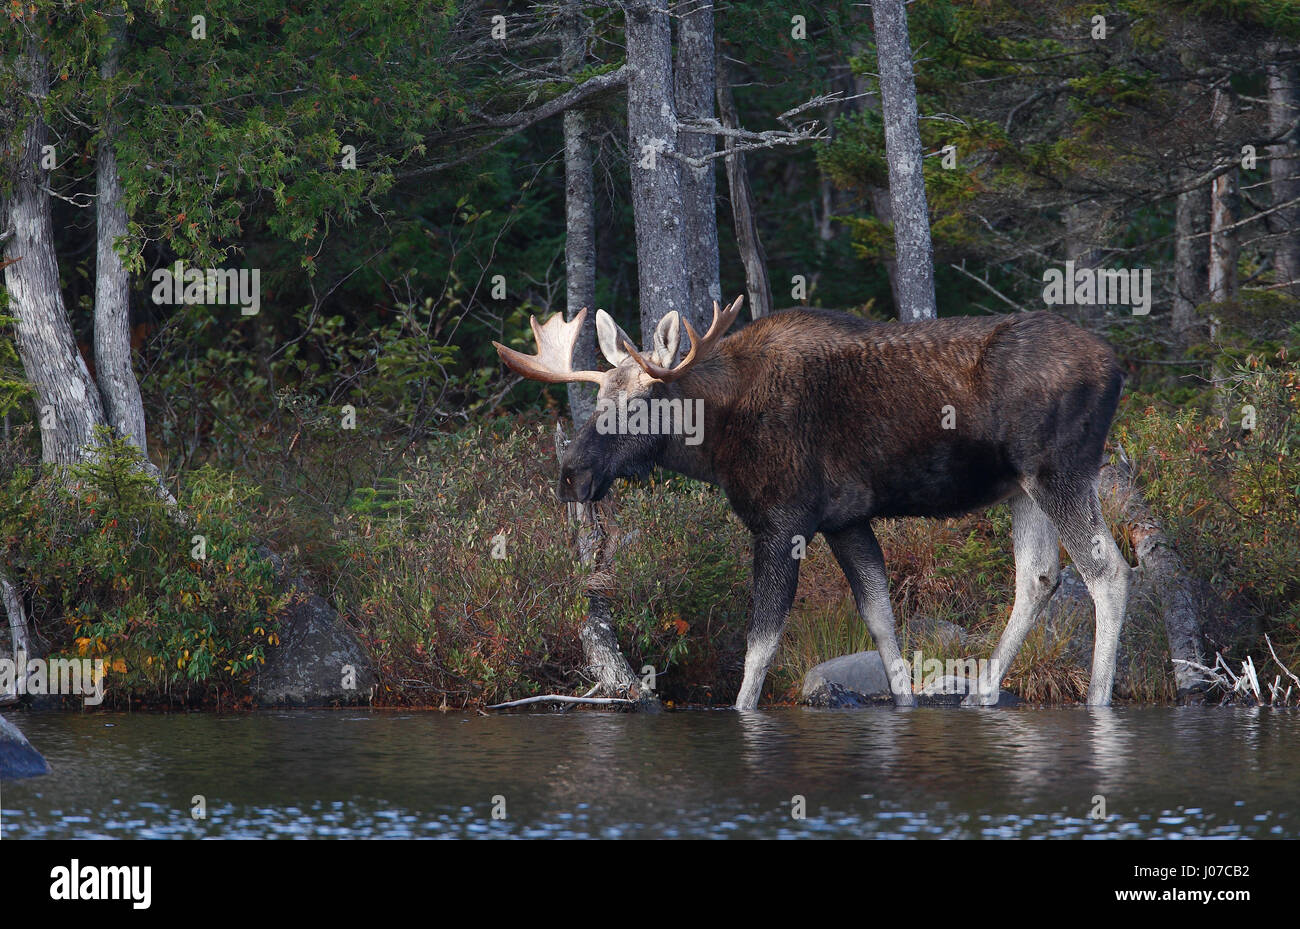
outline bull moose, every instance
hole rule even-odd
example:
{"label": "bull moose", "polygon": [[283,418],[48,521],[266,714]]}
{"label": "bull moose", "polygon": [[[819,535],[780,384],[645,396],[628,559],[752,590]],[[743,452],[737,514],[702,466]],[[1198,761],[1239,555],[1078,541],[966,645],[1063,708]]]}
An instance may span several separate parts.
{"label": "bull moose", "polygon": [[1122,388],[1123,374],[1107,342],[1047,312],[881,324],[838,312],[798,308],[762,317],[727,337],[744,298],[723,310],[715,302],[712,323],[703,338],[686,322],[690,350],[677,362],[682,322],[676,312],[666,315],[655,330],[653,351],[642,354],[605,311],[597,311],[597,336],[611,371],[572,370],[572,350],[587,310],[567,322],[557,313],[542,326],[531,320],[538,351],[530,356],[494,343],[503,362],[519,375],[544,382],[588,381],[599,385],[598,404],[657,399],[704,403],[703,436],[690,445],[679,435],[597,429],[597,415],[584,425],[561,459],[558,494],[565,501],[601,500],[617,477],[645,477],[656,465],[720,486],[753,538],[753,593],[743,680],[734,706],[755,709],[798,585],[797,541],[822,532],[848,580],[859,610],[889,671],[894,701],[899,706],[914,704],[910,673],[897,644],[883,555],[871,524],[878,517],[949,517],[1005,501],[1012,511],[1016,593],[1011,615],[979,687],[964,698],[967,705],[991,705],[1028,631],[1058,584],[1060,541],[1085,581],[1095,607],[1095,644],[1087,704],[1109,705],[1131,571],[1103,521],[1097,490],[1104,445]]}

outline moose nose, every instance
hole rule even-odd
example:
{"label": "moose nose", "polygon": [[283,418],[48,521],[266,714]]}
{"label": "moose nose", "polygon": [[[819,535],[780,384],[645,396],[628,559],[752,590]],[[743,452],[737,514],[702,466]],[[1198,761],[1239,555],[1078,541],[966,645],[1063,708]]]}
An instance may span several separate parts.
{"label": "moose nose", "polygon": [[559,481],[558,490],[559,500],[567,502],[587,502],[591,499],[592,475],[590,471],[577,471],[567,467],[562,469]]}

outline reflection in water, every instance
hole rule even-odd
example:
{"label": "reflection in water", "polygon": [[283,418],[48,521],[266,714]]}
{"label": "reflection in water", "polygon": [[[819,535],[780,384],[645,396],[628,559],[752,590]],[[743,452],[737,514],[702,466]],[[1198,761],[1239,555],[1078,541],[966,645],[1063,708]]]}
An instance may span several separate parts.
{"label": "reflection in water", "polygon": [[[1292,712],[1174,708],[966,710],[881,708],[856,711],[682,712],[657,717],[587,713],[477,717],[355,711],[269,713],[237,717],[26,714],[16,721],[53,764],[53,775],[3,786],[3,837],[60,836],[599,836],[864,836],[961,837],[998,836],[1300,836],[1300,797],[1292,775],[1300,766],[1300,714]],[[207,819],[191,818],[193,797],[204,797]],[[1096,795],[1106,798],[1106,818],[1091,818]],[[791,817],[795,796],[805,797],[806,819]],[[506,819],[493,819],[494,796],[504,798]]]}

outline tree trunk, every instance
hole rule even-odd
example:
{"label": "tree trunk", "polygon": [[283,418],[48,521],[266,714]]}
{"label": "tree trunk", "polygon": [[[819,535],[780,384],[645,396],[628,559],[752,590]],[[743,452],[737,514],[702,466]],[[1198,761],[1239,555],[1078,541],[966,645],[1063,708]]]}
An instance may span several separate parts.
{"label": "tree trunk", "polygon": [[27,88],[24,125],[10,173],[14,183],[7,204],[7,226],[13,231],[5,246],[5,258],[14,262],[3,269],[15,323],[16,341],[25,372],[35,394],[45,462],[67,464],[79,461],[96,442],[95,427],[105,423],[99,393],[77,348],[64,306],[54,241],[47,172],[40,164],[48,133],[40,108],[48,92],[48,63],[34,41],[18,65],[20,76]]}
{"label": "tree trunk", "polygon": [[635,0],[626,6],[626,37],[628,80],[628,113],[632,199],[635,228],[642,346],[651,345],[656,324],[669,312],[689,313],[689,286],[682,220],[682,186],[676,148],[677,123],[673,91],[671,27],[667,12],[654,0]]}
{"label": "tree trunk", "polygon": [[902,0],[872,0],[872,6],[879,64],[881,95],[898,271],[899,319],[905,322],[937,318],[932,247],[923,172],[919,121],[905,4]]}
{"label": "tree trunk", "polygon": [[[589,311],[574,348],[573,363],[576,370],[597,370],[598,361],[595,331],[596,273],[596,240],[595,195],[589,112],[582,107],[572,107],[564,111],[563,124],[565,148],[566,202],[566,319],[570,320],[586,307]],[[565,72],[571,74],[580,68],[585,57],[585,36],[587,21],[580,2],[572,1],[566,7],[562,37]],[[573,382],[567,386],[570,413],[574,424],[580,427],[593,415],[595,408],[595,390],[592,384]]]}
{"label": "tree trunk", "polygon": [[[714,160],[699,168],[683,164],[681,170],[683,238],[687,262],[689,318],[700,332],[704,332],[712,318],[712,304],[722,299],[719,276],[719,267],[715,167]],[[713,3],[709,0],[676,0],[673,13],[678,19],[677,57],[674,72],[674,96],[678,117],[683,120],[713,119],[716,88]],[[685,156],[703,158],[715,152],[716,138],[711,134],[683,132],[678,135],[678,149]]]}
{"label": "tree trunk", "polygon": [[[10,654],[16,668],[15,683],[18,675],[24,672],[25,660],[22,656],[30,656],[31,652],[24,606],[21,596],[6,574],[0,572],[0,606],[3,606],[10,632]],[[0,690],[0,705],[16,702],[20,694],[16,691],[8,693]]]}
{"label": "tree trunk", "polygon": [[[1064,209],[1063,220],[1065,226],[1064,247],[1066,260],[1073,262],[1076,269],[1096,269],[1101,263],[1101,253],[1096,244],[1099,238],[1099,233],[1096,227],[1089,222],[1086,212],[1092,203],[1075,203]],[[1105,317],[1106,307],[1102,302],[1105,294],[1097,293],[1091,304],[1073,304],[1073,314],[1075,321],[1085,328],[1096,328]]]}
{"label": "tree trunk", "polygon": [[1172,326],[1175,338],[1184,348],[1188,344],[1195,321],[1195,308],[1206,300],[1209,249],[1207,236],[1209,208],[1209,189],[1202,186],[1180,194],[1177,199],[1175,221],[1174,285]]}
{"label": "tree trunk", "polygon": [[[661,710],[662,706],[652,690],[646,689],[621,652],[612,621],[609,592],[612,585],[611,567],[618,534],[610,530],[614,521],[612,498],[588,504],[566,503],[570,519],[575,528],[579,563],[591,571],[584,587],[590,608],[579,633],[587,669],[595,680],[599,691],[608,696],[635,699],[638,709],[653,712]],[[557,424],[555,438],[557,458],[561,458],[569,440]]]}
{"label": "tree trunk", "polygon": [[[1269,166],[1272,205],[1276,206],[1300,199],[1300,131],[1295,126],[1300,117],[1300,68],[1293,64],[1274,64],[1268,68],[1268,93],[1270,134],[1287,133],[1281,142],[1271,147]],[[1268,217],[1270,232],[1276,237],[1273,241],[1273,256],[1277,283],[1286,285],[1283,289],[1292,296],[1300,297],[1300,203],[1281,208]],[[1275,43],[1270,51],[1275,56],[1282,56],[1285,50]]]}
{"label": "tree trunk", "polygon": [[[1234,167],[1212,181],[1211,199],[1208,289],[1208,300],[1219,302],[1230,300],[1237,292],[1238,235],[1232,227],[1238,216],[1238,169]],[[1217,89],[1214,100],[1212,122],[1217,132],[1227,121],[1231,104],[1231,94]]]}
{"label": "tree trunk", "polygon": [[[735,140],[729,137],[724,139],[724,150],[728,152],[724,160],[737,245],[745,272],[748,302],[752,319],[756,319],[771,313],[773,308],[772,294],[765,254],[759,234],[754,196],[749,182],[745,154],[738,152],[732,153],[736,145]],[[720,123],[726,128],[738,129],[740,124],[725,58],[720,48],[716,56],[717,98]]]}
{"label": "tree trunk", "polygon": [[[97,155],[97,242],[94,339],[95,373],[108,420],[119,436],[136,445],[147,460],[146,426],[141,395],[132,366],[129,313],[129,275],[114,245],[128,234],[128,222],[114,148],[116,122],[111,102],[104,118],[103,133]],[[121,47],[125,36],[124,19],[120,14],[111,17],[111,44],[100,67],[101,78],[108,81],[116,75]]]}

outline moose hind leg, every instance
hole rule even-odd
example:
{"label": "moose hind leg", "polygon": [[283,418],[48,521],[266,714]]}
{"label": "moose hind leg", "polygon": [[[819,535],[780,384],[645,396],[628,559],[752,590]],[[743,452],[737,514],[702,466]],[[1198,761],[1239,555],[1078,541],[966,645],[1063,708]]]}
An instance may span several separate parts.
{"label": "moose hind leg", "polygon": [[967,706],[991,706],[997,703],[1001,682],[1014,662],[1026,636],[1058,585],[1060,576],[1059,535],[1053,522],[1027,494],[1020,494],[1009,501],[1013,523],[1013,544],[1015,563],[1015,599],[1009,620],[990,660],[987,676],[982,673],[977,692],[970,692],[964,701]]}
{"label": "moose hind leg", "polygon": [[776,652],[797,589],[799,561],[795,556],[793,541],[781,535],[756,537],[754,544],[752,610],[748,631],[744,675],[735,706],[736,710],[751,710],[757,708],[767,670]]}
{"label": "moose hind leg", "polygon": [[882,551],[870,525],[864,523],[836,533],[824,533],[836,558],[848,580],[860,614],[867,625],[883,661],[896,706],[912,706],[916,702],[911,687],[911,674],[897,643],[894,618],[888,592],[888,580]]}
{"label": "moose hind leg", "polygon": [[1057,526],[1062,542],[1085,583],[1094,602],[1095,612],[1095,632],[1093,661],[1087,701],[1089,706],[1108,706],[1111,702],[1120,631],[1126,610],[1131,569],[1120,552],[1103,519],[1095,480],[1068,488],[1036,487],[1031,489],[1031,495]]}

